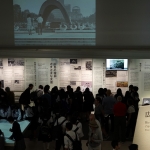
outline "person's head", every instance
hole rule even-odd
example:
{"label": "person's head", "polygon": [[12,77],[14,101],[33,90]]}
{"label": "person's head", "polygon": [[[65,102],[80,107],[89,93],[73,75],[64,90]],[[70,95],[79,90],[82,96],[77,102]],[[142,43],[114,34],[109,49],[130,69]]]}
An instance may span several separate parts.
{"label": "person's head", "polygon": [[119,87],[117,90],[117,95],[122,95],[122,91]]}
{"label": "person's head", "polygon": [[66,125],[66,130],[68,131],[72,130],[72,123],[71,122],[67,122]]}
{"label": "person's head", "polygon": [[95,105],[99,105],[101,102],[102,101],[100,97],[96,97],[95,100]]}
{"label": "person's head", "polygon": [[29,89],[32,90],[33,88],[33,84],[29,84]]}
{"label": "person's head", "polygon": [[70,91],[71,87],[69,84],[67,87],[67,91]]}
{"label": "person's head", "polygon": [[104,91],[103,88],[99,88],[98,93],[100,95],[104,95]]}
{"label": "person's head", "polygon": [[48,86],[47,84],[44,88],[44,93],[48,93],[48,92],[50,88],[49,84]]}
{"label": "person's head", "polygon": [[43,15],[39,14],[40,17]]}
{"label": "person's head", "polygon": [[90,120],[89,123],[89,127],[93,130],[97,129],[99,127],[95,120]]}
{"label": "person's head", "polygon": [[77,118],[76,117],[72,117],[70,120],[70,121],[72,124],[76,124],[77,120]]}
{"label": "person's head", "polygon": [[89,121],[94,120],[95,120],[95,115],[94,114],[90,114],[89,117]]}
{"label": "person's head", "polygon": [[132,144],[128,147],[129,149],[130,150],[138,150],[138,145],[136,144]]}
{"label": "person's head", "polygon": [[122,101],[122,97],[120,96],[118,96],[117,99],[118,102]]}
{"label": "person's head", "polygon": [[89,92],[90,91],[88,87],[87,89],[86,87],[85,92]]}
{"label": "person's head", "polygon": [[137,92],[139,88],[136,86],[134,86],[133,89],[134,92]]}
{"label": "person's head", "polygon": [[129,85],[129,91],[131,92],[133,88],[133,85]]}
{"label": "person's head", "polygon": [[11,116],[7,118],[8,122],[12,124],[14,122],[14,118]]}
{"label": "person's head", "polygon": [[10,88],[8,87],[6,87],[5,90],[6,92],[10,92]]}
{"label": "person's head", "polygon": [[80,91],[82,89],[78,86],[76,89],[76,91]]}
{"label": "person's head", "polygon": [[115,150],[119,150],[120,149],[120,145],[118,141],[114,140],[111,142],[112,149],[113,148]]}
{"label": "person's head", "polygon": [[41,85],[39,85],[39,89],[42,89],[43,91],[43,86]]}
{"label": "person's head", "polygon": [[108,89],[106,92],[107,96],[110,96],[111,94],[111,90]]}

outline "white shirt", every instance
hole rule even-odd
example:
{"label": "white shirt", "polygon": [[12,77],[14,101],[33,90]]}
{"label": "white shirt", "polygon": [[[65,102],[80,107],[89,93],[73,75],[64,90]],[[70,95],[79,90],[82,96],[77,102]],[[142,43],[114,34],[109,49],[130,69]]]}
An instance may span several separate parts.
{"label": "white shirt", "polygon": [[135,112],[135,109],[133,105],[129,106],[129,107],[127,111],[127,113],[130,113],[128,114],[133,113]]}
{"label": "white shirt", "polygon": [[84,136],[82,128],[82,123],[77,120],[77,125],[75,125],[81,129],[81,136],[83,137]]}
{"label": "white shirt", "polygon": [[[73,149],[73,145],[71,140],[66,136],[64,136],[64,144],[66,149],[69,148],[67,149],[72,150]],[[71,130],[72,131],[66,131],[66,135],[67,133],[74,141],[76,138],[75,132]],[[78,137],[77,136],[77,138],[78,138]]]}
{"label": "white shirt", "polygon": [[[58,118],[58,124],[61,124],[66,118],[64,116],[60,116],[62,117]],[[66,123],[69,121],[66,120],[62,125],[63,133],[65,133],[66,127]],[[55,127],[57,124],[57,119],[54,124]]]}
{"label": "white shirt", "polygon": [[42,89],[38,89],[37,92],[37,97],[41,97],[43,94],[43,90]]}
{"label": "white shirt", "polygon": [[80,128],[73,124],[72,131],[76,130],[78,127],[78,130],[76,132],[79,138],[81,139],[83,137],[83,133]]}

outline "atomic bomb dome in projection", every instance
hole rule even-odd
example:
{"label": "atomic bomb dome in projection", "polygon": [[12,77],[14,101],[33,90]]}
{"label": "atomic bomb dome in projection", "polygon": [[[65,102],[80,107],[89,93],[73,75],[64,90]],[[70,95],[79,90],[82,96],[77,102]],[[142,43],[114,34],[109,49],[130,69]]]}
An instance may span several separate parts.
{"label": "atomic bomb dome in projection", "polygon": [[58,2],[60,1],[54,0],[46,0],[42,5],[40,9],[39,14],[42,14],[43,18],[43,24],[45,24],[49,15],[53,10],[58,9],[60,10],[67,24],[71,24],[69,17],[67,12],[62,4],[63,3]]}

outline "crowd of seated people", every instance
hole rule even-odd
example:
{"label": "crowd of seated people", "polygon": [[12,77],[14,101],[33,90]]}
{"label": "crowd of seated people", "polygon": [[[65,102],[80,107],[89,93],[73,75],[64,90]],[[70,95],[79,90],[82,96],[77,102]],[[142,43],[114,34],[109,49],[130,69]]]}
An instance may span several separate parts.
{"label": "crowd of seated people", "polygon": [[[62,87],[59,91],[57,85],[50,90],[49,84],[44,86],[40,85],[38,89],[32,92],[33,84],[29,84],[29,86],[21,95],[19,101],[20,106],[14,103],[10,104],[8,98],[2,100],[0,106],[0,119],[6,119],[11,116],[17,121],[20,121],[25,119],[30,121],[29,129],[31,130],[31,139],[37,138],[41,141],[43,141],[43,147],[45,150],[50,148],[50,143],[52,140],[56,140],[55,150],[60,150],[63,146],[66,150],[70,149],[74,149],[74,144],[72,141],[72,139],[77,142],[78,149],[82,149],[82,139],[84,135],[82,128],[82,123],[85,119],[89,124],[89,139],[87,143],[88,149],[92,149],[96,147],[101,150],[101,142],[110,138],[109,134],[113,134],[113,140],[124,142],[129,136],[133,137],[135,128],[136,120],[138,112],[138,103],[139,101],[138,88],[130,84],[129,89],[126,93],[124,97],[121,90],[119,88],[114,96],[109,89],[104,89],[100,88],[94,99],[93,93],[87,87],[83,93],[78,86],[74,92],[73,89],[69,84],[66,88],[66,92]],[[120,132],[119,128],[124,128],[124,133],[118,133]],[[30,101],[34,101],[34,105],[30,105]],[[93,109],[93,103],[96,106]],[[109,124],[109,119],[111,120],[111,124]],[[90,113],[94,111],[94,115]],[[0,94],[5,92],[4,90]],[[94,141],[93,138],[97,139]],[[94,144],[96,140],[97,142]],[[39,133],[39,135],[36,134]]]}

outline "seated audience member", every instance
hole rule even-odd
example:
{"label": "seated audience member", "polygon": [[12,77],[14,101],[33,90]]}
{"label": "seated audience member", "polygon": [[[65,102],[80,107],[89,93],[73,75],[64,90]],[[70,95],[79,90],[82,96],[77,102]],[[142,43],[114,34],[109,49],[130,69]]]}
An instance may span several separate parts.
{"label": "seated audience member", "polygon": [[90,114],[89,119],[89,121],[95,120],[97,124],[98,125],[100,130],[101,130],[101,126],[99,121],[96,119],[94,114]]}
{"label": "seated audience member", "polygon": [[5,148],[5,141],[4,134],[0,129],[0,150],[4,150]]}
{"label": "seated audience member", "polygon": [[7,100],[9,105],[13,105],[15,102],[15,97],[14,92],[10,91],[10,89],[11,88],[7,87],[5,89],[7,96]]}
{"label": "seated audience member", "polygon": [[67,124],[66,122],[66,133],[64,137],[64,149],[67,150],[73,150],[73,144],[72,140],[75,141],[77,137],[77,141],[78,139],[78,135],[73,131],[72,130],[72,125],[69,121]]}
{"label": "seated audience member", "polygon": [[132,144],[128,147],[129,149],[130,150],[138,150],[138,145],[136,144]]}
{"label": "seated audience member", "polygon": [[13,117],[8,117],[8,122],[12,124],[12,128],[8,130],[13,133],[12,134],[9,138],[12,139],[16,140],[15,141],[14,150],[25,150],[26,148],[26,147],[23,135],[21,131],[21,130],[20,126],[18,122],[14,121]]}
{"label": "seated audience member", "polygon": [[113,140],[111,143],[111,145],[113,149],[114,150],[119,150],[120,149],[120,145],[118,141]]}
{"label": "seated audience member", "polygon": [[101,150],[101,145],[103,140],[102,133],[99,129],[99,127],[95,120],[91,120],[93,121],[89,121],[89,128],[90,126],[89,134],[89,138],[87,143],[88,147],[88,150],[93,150],[93,149],[97,150]]}
{"label": "seated audience member", "polygon": [[125,138],[126,134],[125,132],[126,126],[126,113],[127,109],[125,104],[123,103],[122,102],[122,97],[120,96],[117,97],[117,102],[114,106],[113,108],[114,116],[115,116],[114,119],[114,139],[117,140],[122,140],[120,141],[124,142],[126,137]]}
{"label": "seated audience member", "polygon": [[1,106],[0,104],[0,119],[6,119],[11,116],[11,110],[10,106],[6,104],[2,104]]}
{"label": "seated audience member", "polygon": [[22,116],[21,117],[21,112],[20,108],[16,105],[12,105],[11,108],[11,115],[15,120],[20,121]]}

